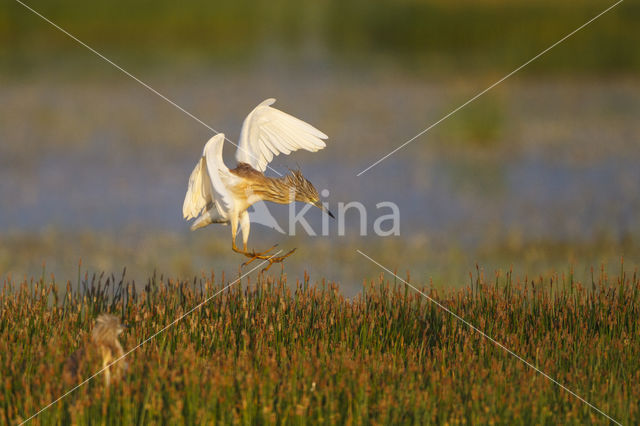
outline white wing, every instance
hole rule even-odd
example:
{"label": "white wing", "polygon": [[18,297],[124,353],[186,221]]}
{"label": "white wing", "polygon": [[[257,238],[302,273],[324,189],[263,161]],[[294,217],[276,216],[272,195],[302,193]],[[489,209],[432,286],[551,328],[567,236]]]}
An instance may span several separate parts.
{"label": "white wing", "polygon": [[215,206],[221,216],[226,217],[233,205],[233,199],[224,182],[230,175],[229,169],[225,166],[222,156],[222,151],[225,138],[221,133],[212,137],[204,147],[203,154],[190,177],[187,191],[183,205],[183,217],[188,220],[198,217],[204,210],[208,210]]}
{"label": "white wing", "polygon": [[183,217],[188,220],[198,217],[204,208],[213,200],[211,194],[208,174],[206,168],[204,157],[201,157],[191,174],[189,180],[187,192],[183,204]]}
{"label": "white wing", "polygon": [[245,118],[242,128],[239,145],[236,154],[237,161],[250,164],[256,170],[264,172],[269,162],[280,153],[288,154],[299,149],[303,149],[314,152],[327,146],[323,140],[329,137],[309,124],[303,121],[270,106],[276,101],[272,98],[262,102]]}

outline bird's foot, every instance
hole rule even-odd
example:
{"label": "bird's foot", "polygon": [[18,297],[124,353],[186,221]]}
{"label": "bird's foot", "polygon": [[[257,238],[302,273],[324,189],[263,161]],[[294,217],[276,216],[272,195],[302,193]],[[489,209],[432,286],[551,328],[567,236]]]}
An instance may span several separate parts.
{"label": "bird's foot", "polygon": [[282,256],[269,255],[265,253],[272,251],[275,246],[264,252],[256,253],[255,252],[249,253],[245,252],[244,254],[251,259],[242,264],[243,267],[248,265],[252,262],[257,259],[264,260],[268,261],[269,263],[266,267],[262,269],[262,273],[266,271],[275,263],[281,263],[286,258],[295,252],[296,248],[291,250]]}
{"label": "bird's foot", "polygon": [[233,247],[232,245],[232,250],[236,252],[244,255],[252,259],[256,257],[257,256],[263,256],[275,249],[278,245],[279,244],[275,244],[268,249],[264,251],[255,253],[255,250],[250,251],[252,252],[247,251],[246,246],[245,246],[244,250],[242,250],[238,248],[234,245]]}
{"label": "bird's foot", "polygon": [[266,256],[278,246],[278,244],[275,244],[268,249],[264,251],[256,253],[254,249],[252,252],[248,255],[248,257],[253,258],[256,256]]}

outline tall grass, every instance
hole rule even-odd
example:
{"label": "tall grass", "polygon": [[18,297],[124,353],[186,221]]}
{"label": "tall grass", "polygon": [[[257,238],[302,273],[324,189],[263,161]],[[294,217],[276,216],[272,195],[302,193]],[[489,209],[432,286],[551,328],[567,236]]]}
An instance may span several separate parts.
{"label": "tall grass", "polygon": [[[344,298],[334,283],[311,284],[309,277],[288,285],[286,277],[257,277],[222,293],[130,355],[128,376],[108,389],[98,377],[38,416],[33,424],[94,423],[161,424],[223,423],[445,423],[607,423],[605,418],[498,348],[407,287],[380,279],[365,284],[362,293],[351,301]],[[441,293],[425,288],[425,292],[624,424],[637,422],[640,397],[640,326],[640,280],[622,271],[613,279],[602,269],[589,284],[574,282],[571,274],[518,280],[509,273],[487,279],[479,271],[466,289]],[[60,380],[64,359],[87,341],[95,316],[105,311],[120,316],[129,327],[121,339],[128,350],[219,290],[229,279],[212,275],[185,283],[154,276],[140,289],[122,278],[84,275],[77,286],[59,286],[53,278],[15,283],[6,278],[0,296],[0,422],[14,423],[26,418],[70,388]],[[89,377],[100,366],[87,366],[82,377]]]}

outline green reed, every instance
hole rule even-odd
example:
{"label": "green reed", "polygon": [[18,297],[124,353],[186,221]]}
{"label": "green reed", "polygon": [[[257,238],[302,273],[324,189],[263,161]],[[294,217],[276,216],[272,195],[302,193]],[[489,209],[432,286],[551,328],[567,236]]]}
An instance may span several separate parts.
{"label": "green reed", "polygon": [[[127,378],[107,388],[99,376],[35,418],[33,424],[97,423],[157,424],[228,423],[414,423],[606,423],[606,419],[403,284],[392,284],[383,277],[365,284],[360,295],[347,301],[334,283],[313,283],[308,276],[289,284],[285,276],[260,276],[243,281],[213,299],[129,355]],[[617,278],[600,269],[589,283],[575,282],[570,274],[516,279],[511,271],[486,278],[479,268],[467,288],[442,292],[423,286],[426,293],[619,421],[630,423],[638,420],[640,389],[638,362],[640,351],[640,283],[637,275],[621,270]],[[53,278],[16,282],[5,279],[0,295],[0,423],[17,423],[65,393],[70,388],[61,379],[62,365],[69,354],[86,343],[95,317],[105,311],[120,316],[129,327],[120,340],[129,350],[221,289],[231,279],[213,274],[186,282],[154,275],[142,286],[126,281],[124,272],[118,275],[83,275],[78,286],[58,285]],[[95,373],[101,366],[87,366],[83,378]]]}

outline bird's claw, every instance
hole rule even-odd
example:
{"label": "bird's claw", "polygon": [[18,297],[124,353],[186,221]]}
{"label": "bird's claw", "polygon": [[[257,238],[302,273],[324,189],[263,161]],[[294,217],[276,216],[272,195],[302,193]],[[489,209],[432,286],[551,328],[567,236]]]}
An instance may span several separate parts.
{"label": "bird's claw", "polygon": [[265,256],[275,248],[276,248],[278,244],[275,244],[267,250],[260,252],[256,253],[255,250],[250,251],[252,252],[247,251],[246,247],[242,250],[238,248],[234,245],[233,247],[232,245],[232,250],[238,253],[242,254],[251,259],[250,261],[243,263],[242,267],[243,266],[244,266],[257,258],[260,258],[260,256]]}
{"label": "bird's claw", "polygon": [[262,273],[266,271],[275,263],[281,263],[286,258],[295,252],[296,248],[292,249],[283,256],[264,255],[275,248],[274,245],[272,248],[264,252],[258,253],[252,252],[254,253],[245,253],[246,256],[251,258],[242,264],[242,267],[249,265],[252,262],[257,259],[268,261],[270,263],[266,267],[262,269]]}
{"label": "bird's claw", "polygon": [[277,257],[272,257],[268,259],[269,263],[266,267],[261,270],[261,272],[265,272],[275,263],[282,263],[284,259],[291,255],[292,254],[296,251],[296,248],[293,248],[293,249],[286,253],[285,255]]}
{"label": "bird's claw", "polygon": [[256,253],[253,249],[251,253],[245,252],[247,251],[244,252],[245,256],[252,258],[252,260],[261,256],[265,256],[268,253],[275,249],[278,245],[279,244],[275,244],[268,249],[264,251]]}

